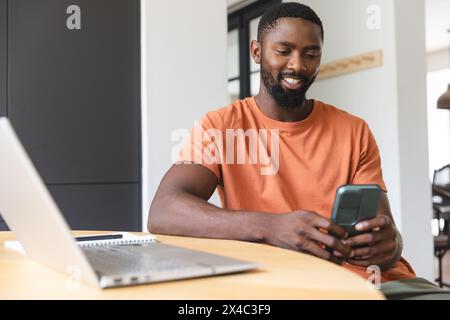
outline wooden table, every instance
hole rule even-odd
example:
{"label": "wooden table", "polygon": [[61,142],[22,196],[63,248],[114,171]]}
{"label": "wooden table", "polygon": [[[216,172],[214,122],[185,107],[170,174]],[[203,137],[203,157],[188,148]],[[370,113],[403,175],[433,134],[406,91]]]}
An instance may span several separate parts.
{"label": "wooden table", "polygon": [[[143,285],[102,290],[88,285],[76,283],[67,275],[58,273],[34,262],[19,253],[4,248],[3,241],[15,239],[13,232],[0,232],[0,299],[181,299],[327,299],[383,299],[382,293],[368,285],[364,279],[341,267],[320,259],[304,254],[267,245],[235,241],[166,236],[156,236],[159,240],[166,243],[252,261],[258,262],[262,265],[258,270],[236,274]],[[97,233],[98,232],[74,232],[75,236]]]}

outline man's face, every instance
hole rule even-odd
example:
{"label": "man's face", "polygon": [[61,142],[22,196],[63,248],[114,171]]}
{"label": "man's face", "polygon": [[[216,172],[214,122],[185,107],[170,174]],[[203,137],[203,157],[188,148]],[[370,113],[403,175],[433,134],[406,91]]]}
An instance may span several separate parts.
{"label": "man's face", "polygon": [[278,105],[285,108],[292,108],[301,107],[305,99],[306,92],[314,81],[318,73],[321,59],[322,47],[321,30],[319,26],[309,21],[297,18],[279,18],[275,28],[269,31],[263,36],[262,43],[252,42],[252,51],[255,61],[261,64],[261,75],[262,83]]}

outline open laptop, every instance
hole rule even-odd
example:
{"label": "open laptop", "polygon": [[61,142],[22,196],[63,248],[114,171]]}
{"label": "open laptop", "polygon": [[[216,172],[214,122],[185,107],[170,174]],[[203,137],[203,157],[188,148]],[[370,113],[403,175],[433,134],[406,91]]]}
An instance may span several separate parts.
{"label": "open laptop", "polygon": [[69,227],[24,149],[7,118],[0,116],[0,212],[3,217],[20,242],[28,257],[61,272],[68,273],[75,271],[86,283],[103,288],[198,277],[239,272],[257,268],[258,264],[226,257],[164,244],[157,241],[151,243],[80,247],[72,236]]}

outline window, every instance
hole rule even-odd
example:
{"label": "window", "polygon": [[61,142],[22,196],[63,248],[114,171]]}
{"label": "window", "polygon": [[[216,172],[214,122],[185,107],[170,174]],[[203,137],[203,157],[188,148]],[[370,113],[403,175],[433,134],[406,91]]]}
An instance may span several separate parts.
{"label": "window", "polygon": [[450,115],[448,110],[437,109],[437,100],[447,89],[448,83],[448,79],[450,79],[450,69],[443,69],[437,71],[429,72],[427,75],[427,79],[428,129],[429,155],[429,169],[430,181],[432,181],[434,170],[438,169],[450,163]]}
{"label": "window", "polygon": [[254,62],[251,56],[250,49],[250,41],[256,39],[259,20],[267,8],[273,5],[281,2],[281,0],[260,0],[244,8],[232,13],[228,17],[228,93],[230,103],[236,100],[255,95],[259,92],[259,65]]}

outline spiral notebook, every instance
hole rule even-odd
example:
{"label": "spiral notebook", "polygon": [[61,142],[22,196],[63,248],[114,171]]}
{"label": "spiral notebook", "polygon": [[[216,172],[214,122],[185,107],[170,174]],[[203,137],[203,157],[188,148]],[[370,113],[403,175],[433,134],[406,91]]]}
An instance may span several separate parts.
{"label": "spiral notebook", "polygon": [[[104,234],[99,234],[84,236],[75,237],[74,239],[76,240],[79,247],[108,246],[122,245],[133,244],[140,244],[156,242],[157,241],[156,237],[150,234],[146,235],[136,235],[131,233],[125,232],[120,232],[116,233]],[[5,241],[4,244],[5,248],[19,252],[25,255],[25,250],[19,241]]]}

